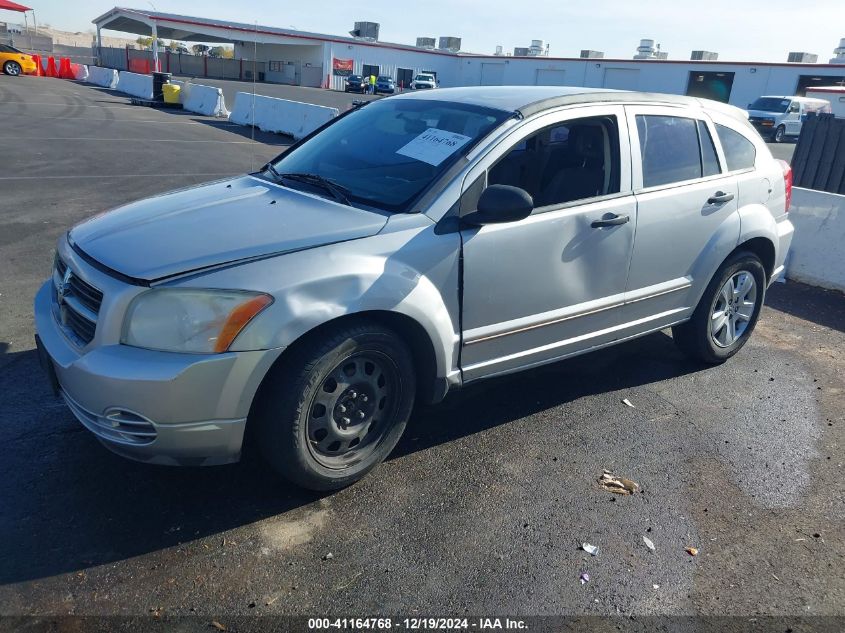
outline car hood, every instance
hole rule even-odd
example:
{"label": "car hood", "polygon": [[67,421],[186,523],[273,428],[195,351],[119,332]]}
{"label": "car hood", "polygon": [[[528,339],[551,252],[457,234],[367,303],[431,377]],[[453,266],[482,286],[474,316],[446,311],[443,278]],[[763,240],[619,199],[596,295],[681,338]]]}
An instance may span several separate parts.
{"label": "car hood", "polygon": [[769,111],[753,110],[747,110],[749,117],[768,117],[775,118],[786,113]]}
{"label": "car hood", "polygon": [[387,219],[386,215],[339,204],[316,196],[284,188],[251,175],[172,192],[132,203],[92,218],[74,227],[69,236],[73,245],[98,262],[124,275],[150,282],[178,274],[242,260],[300,250],[374,235],[382,229]]}

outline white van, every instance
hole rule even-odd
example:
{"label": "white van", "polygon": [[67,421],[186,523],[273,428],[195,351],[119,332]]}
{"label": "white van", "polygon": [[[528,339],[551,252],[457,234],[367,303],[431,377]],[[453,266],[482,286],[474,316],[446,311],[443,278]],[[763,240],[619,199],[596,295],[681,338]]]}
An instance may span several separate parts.
{"label": "white van", "polygon": [[792,96],[761,96],[748,106],[749,121],[765,139],[780,143],[784,141],[789,136],[796,137],[800,135],[802,124],[808,113],[831,113],[831,106],[829,100]]}
{"label": "white van", "polygon": [[817,99],[821,99],[829,101],[833,114],[838,118],[845,118],[845,86],[819,86],[807,90],[807,96]]}

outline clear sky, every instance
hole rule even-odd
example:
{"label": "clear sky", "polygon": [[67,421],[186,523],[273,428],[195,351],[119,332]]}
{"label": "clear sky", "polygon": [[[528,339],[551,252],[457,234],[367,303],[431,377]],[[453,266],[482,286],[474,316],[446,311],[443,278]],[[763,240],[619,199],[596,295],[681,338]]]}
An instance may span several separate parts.
{"label": "clear sky", "polygon": [[[690,50],[704,49],[719,52],[721,61],[786,61],[788,51],[817,52],[820,62],[827,62],[840,39],[845,36],[845,0],[708,0],[699,3],[688,0],[536,0],[529,2],[510,0],[362,0],[351,2],[320,0],[273,2],[235,2],[228,0],[181,2],[174,0],[120,0],[123,6],[173,13],[299,29],[339,35],[348,33],[355,21],[372,21],[381,23],[380,40],[413,44],[417,36],[437,37],[447,35],[462,37],[464,51],[490,54],[499,43],[509,52],[516,46],[528,46],[533,38],[549,42],[551,56],[572,57],[585,48],[604,51],[607,57],[631,58],[641,38],[650,38],[660,43],[671,59],[689,59]],[[114,0],[19,0],[35,7],[37,19],[61,30],[82,31],[92,28],[91,20],[114,6]],[[18,21],[17,14],[0,11],[0,20]]]}

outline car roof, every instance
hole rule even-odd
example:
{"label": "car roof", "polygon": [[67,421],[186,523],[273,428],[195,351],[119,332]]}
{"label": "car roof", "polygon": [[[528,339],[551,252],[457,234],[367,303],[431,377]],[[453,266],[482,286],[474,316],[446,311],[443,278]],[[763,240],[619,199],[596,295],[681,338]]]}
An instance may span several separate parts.
{"label": "car roof", "polygon": [[659,93],[638,92],[586,87],[536,86],[479,86],[475,87],[443,88],[429,92],[412,92],[392,97],[392,99],[413,99],[457,102],[466,104],[503,110],[529,116],[550,108],[568,105],[594,103],[644,103],[682,105],[720,111],[736,118],[747,120],[747,114],[738,108],[719,102],[693,97]]}

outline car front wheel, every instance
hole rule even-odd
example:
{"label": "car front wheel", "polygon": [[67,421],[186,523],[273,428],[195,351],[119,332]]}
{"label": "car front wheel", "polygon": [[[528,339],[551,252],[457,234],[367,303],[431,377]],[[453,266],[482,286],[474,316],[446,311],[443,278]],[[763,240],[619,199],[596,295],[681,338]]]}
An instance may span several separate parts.
{"label": "car front wheel", "polygon": [[21,65],[14,61],[8,61],[3,65],[3,70],[4,74],[12,76],[18,76],[22,73],[22,69]]}
{"label": "car front wheel", "polygon": [[773,137],[774,142],[779,143],[783,142],[785,138],[785,127],[782,125],[775,130]]}
{"label": "car front wheel", "polygon": [[254,416],[261,450],[268,462],[285,478],[307,489],[323,491],[341,488],[359,480],[389,455],[402,435],[413,407],[416,381],[411,351],[396,333],[375,323],[361,321],[332,328],[295,345],[267,376],[259,394]]}
{"label": "car front wheel", "polygon": [[690,320],[672,328],[673,337],[677,345],[691,357],[713,364],[722,363],[735,354],[745,345],[756,325],[765,295],[766,274],[760,259],[751,252],[738,252],[726,260],[714,276],[704,293]]}

